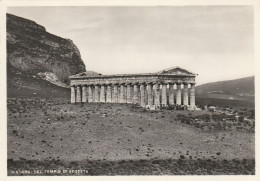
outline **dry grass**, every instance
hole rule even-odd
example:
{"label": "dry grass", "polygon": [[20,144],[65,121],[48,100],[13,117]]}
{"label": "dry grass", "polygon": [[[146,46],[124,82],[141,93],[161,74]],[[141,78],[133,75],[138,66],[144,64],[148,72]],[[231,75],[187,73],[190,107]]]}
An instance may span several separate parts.
{"label": "dry grass", "polygon": [[[79,164],[83,164],[82,160],[111,164],[124,160],[130,163],[145,160],[147,171],[142,171],[143,174],[160,174],[160,169],[156,171],[154,171],[150,164],[151,160],[188,160],[194,161],[195,167],[190,167],[191,171],[195,168],[200,169],[196,165],[209,159],[217,165],[224,159],[228,160],[237,159],[241,161],[243,159],[254,160],[254,133],[239,131],[235,130],[231,131],[216,130],[208,131],[199,129],[181,122],[177,118],[178,114],[197,116],[208,113],[204,111],[197,111],[193,112],[185,111],[147,111],[137,106],[118,104],[87,104],[83,105],[79,104],[74,105],[68,104],[68,100],[54,100],[56,101],[34,99],[30,100],[20,99],[22,100],[13,99],[8,101],[8,150],[9,168],[14,167],[19,163],[25,167],[29,167],[33,168],[34,166],[27,165],[27,161],[31,161],[33,165],[37,163],[41,168],[41,164],[48,166],[49,164],[58,168],[66,163],[75,162]],[[135,170],[134,167],[131,172],[123,171],[118,168],[119,172],[98,171],[92,174],[142,174],[139,172],[135,172],[140,165],[138,163]],[[161,173],[170,174],[178,174],[178,172],[165,169]],[[188,174],[193,172],[184,170],[179,174]],[[220,171],[216,170],[213,174],[224,173],[224,170]],[[252,164],[250,164],[250,174],[254,172]],[[209,174],[208,171],[203,170],[201,174]],[[104,167],[96,166],[95,170]],[[225,171],[231,174],[233,173],[232,168],[230,172]],[[174,169],[172,165],[167,167]],[[53,164],[51,160],[57,161]],[[179,162],[174,161],[174,165]]]}

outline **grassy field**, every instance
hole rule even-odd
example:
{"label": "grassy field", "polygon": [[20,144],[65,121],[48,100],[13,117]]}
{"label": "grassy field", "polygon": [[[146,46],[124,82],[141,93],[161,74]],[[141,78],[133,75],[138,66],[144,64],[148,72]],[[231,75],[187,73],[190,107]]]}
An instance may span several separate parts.
{"label": "grassy field", "polygon": [[11,173],[15,170],[28,169],[61,169],[65,168],[78,169],[88,169],[90,175],[114,175],[165,174],[169,175],[198,174],[254,174],[254,133],[236,130],[229,131],[217,130],[203,130],[184,123],[177,119],[178,115],[198,116],[205,114],[213,114],[206,111],[172,111],[168,110],[158,111],[148,111],[135,105],[117,104],[97,104],[93,103],[72,105],[63,99],[56,100],[24,99],[8,99],[8,165],[9,175],[23,175],[23,173]]}

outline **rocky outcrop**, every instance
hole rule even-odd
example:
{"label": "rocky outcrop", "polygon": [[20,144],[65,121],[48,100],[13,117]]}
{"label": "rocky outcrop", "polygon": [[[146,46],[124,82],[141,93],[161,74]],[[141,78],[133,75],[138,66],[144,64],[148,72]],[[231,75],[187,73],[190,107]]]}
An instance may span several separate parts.
{"label": "rocky outcrop", "polygon": [[86,71],[85,66],[81,58],[80,52],[76,46],[71,40],[62,38],[47,32],[43,26],[39,25],[33,21],[19,17],[7,13],[7,59],[8,75],[10,79],[15,74],[10,75],[13,70],[17,71],[25,75],[33,77],[41,75],[40,78],[47,74],[55,77],[56,81],[69,85],[69,81],[68,77],[75,74]]}

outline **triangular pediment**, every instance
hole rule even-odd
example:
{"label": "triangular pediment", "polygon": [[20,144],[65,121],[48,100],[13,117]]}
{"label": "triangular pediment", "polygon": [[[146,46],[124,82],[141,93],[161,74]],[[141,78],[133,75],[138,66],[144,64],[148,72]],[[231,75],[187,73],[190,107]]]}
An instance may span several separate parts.
{"label": "triangular pediment", "polygon": [[181,75],[194,76],[198,75],[194,73],[185,69],[178,67],[170,67],[172,68],[165,69],[161,71],[157,72],[157,74],[166,74]]}

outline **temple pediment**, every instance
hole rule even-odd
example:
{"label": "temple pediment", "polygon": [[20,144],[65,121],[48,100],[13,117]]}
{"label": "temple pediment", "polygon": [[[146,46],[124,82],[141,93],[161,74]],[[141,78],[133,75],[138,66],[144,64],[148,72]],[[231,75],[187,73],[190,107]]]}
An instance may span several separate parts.
{"label": "temple pediment", "polygon": [[198,75],[194,73],[185,69],[178,67],[170,67],[172,68],[165,69],[161,71],[155,73],[158,74],[166,74],[170,75],[168,74],[175,75],[181,75],[190,76],[194,76]]}

